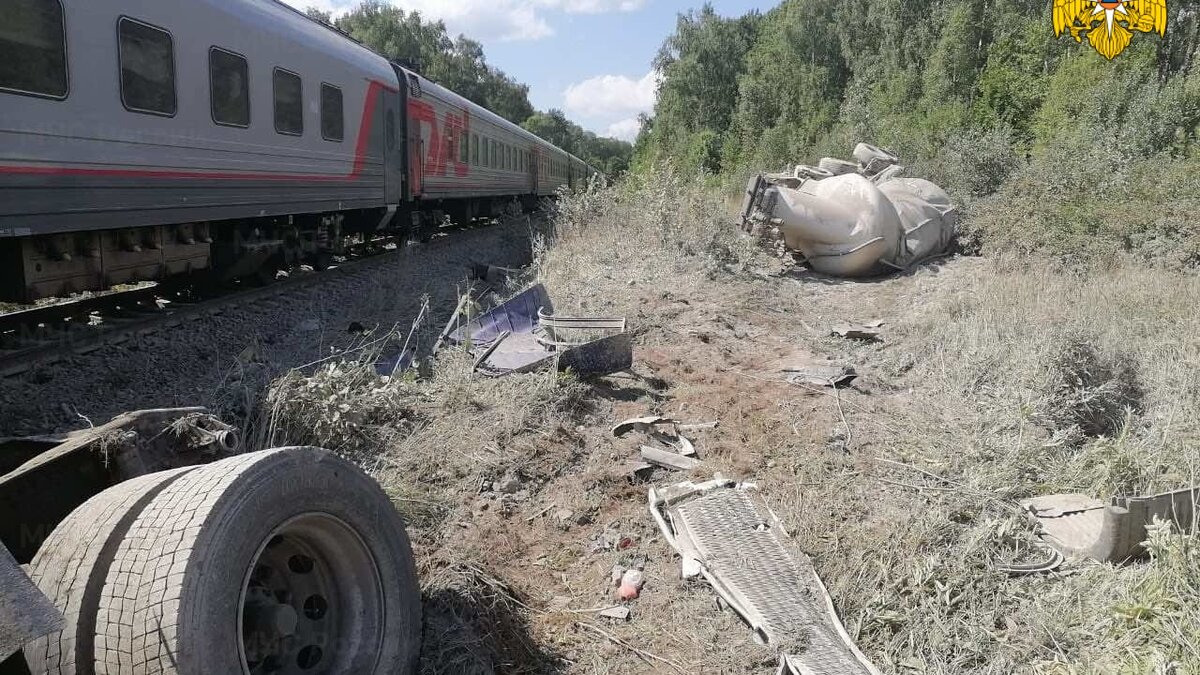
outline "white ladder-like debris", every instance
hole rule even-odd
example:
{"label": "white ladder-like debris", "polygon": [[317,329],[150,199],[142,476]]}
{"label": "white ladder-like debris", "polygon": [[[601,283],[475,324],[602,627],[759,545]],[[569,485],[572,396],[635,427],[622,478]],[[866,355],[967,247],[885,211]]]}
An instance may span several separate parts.
{"label": "white ladder-like debris", "polygon": [[754,630],[759,640],[780,650],[780,672],[798,675],[880,675],[878,671],[855,646],[839,620],[827,591],[806,556],[794,554],[784,542],[789,538],[771,511],[751,498],[752,485],[721,479],[698,484],[690,482],[649,490],[650,509],[666,538],[682,557],[684,577],[703,576],[719,594]]}

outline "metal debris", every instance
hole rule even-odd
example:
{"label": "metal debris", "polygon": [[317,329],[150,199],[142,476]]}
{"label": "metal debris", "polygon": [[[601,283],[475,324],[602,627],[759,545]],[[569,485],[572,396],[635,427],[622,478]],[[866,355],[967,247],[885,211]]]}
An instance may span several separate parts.
{"label": "metal debris", "polygon": [[1042,529],[1042,540],[1066,556],[1090,558],[1102,562],[1121,562],[1144,555],[1142,544],[1147,538],[1147,526],[1157,518],[1171,523],[1180,531],[1190,531],[1195,521],[1196,504],[1200,497],[1200,486],[1149,496],[1114,496],[1106,503],[1102,500],[1079,494],[1048,495],[1022,500],[1020,504]]}
{"label": "metal debris", "polygon": [[601,610],[598,614],[600,616],[617,620],[622,621],[628,620],[630,615],[630,611],[628,607],[622,606],[615,606]]}
{"label": "metal debris", "polygon": [[850,324],[843,324],[833,327],[831,334],[837,337],[874,342],[880,341],[880,328],[883,324],[882,320],[860,325]]}
{"label": "metal debris", "polygon": [[670,469],[686,471],[690,471],[702,465],[702,462],[697,459],[665,450],[642,445],[641,450],[641,458],[651,464]]}
{"label": "metal debris", "polygon": [[638,431],[645,432],[650,430],[653,426],[660,425],[674,425],[678,423],[675,420],[660,416],[647,416],[625,420],[619,423],[612,428],[612,434],[616,437],[620,437],[632,431]]}
{"label": "metal debris", "polygon": [[807,557],[786,543],[790,539],[773,513],[758,499],[752,498],[753,486],[722,479],[697,484],[689,482],[649,490],[650,511],[666,539],[681,556],[684,578],[703,576],[725,602],[749,624],[758,640],[780,650],[781,672],[796,675],[879,675],[878,671],[855,646],[840,622],[828,593]]}
{"label": "metal debris", "polygon": [[625,319],[609,317],[560,317],[552,314],[552,304],[544,286],[538,284],[496,307],[469,323],[459,326],[445,337],[449,342],[466,346],[477,357],[478,371],[493,375],[535,371],[555,362],[560,370],[570,369],[581,374],[605,374],[627,369],[632,365],[632,336],[627,332]]}

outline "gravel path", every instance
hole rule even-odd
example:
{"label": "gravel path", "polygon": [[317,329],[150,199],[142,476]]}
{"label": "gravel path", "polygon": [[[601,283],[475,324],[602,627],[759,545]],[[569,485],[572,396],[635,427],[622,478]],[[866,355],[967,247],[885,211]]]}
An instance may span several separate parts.
{"label": "gravel path", "polygon": [[428,243],[410,247],[388,263],[309,288],[292,291],[258,303],[154,333],[135,342],[106,346],[88,355],[36,368],[16,377],[0,379],[0,437],[59,432],[86,427],[89,420],[97,425],[124,411],[147,408],[204,405],[225,416],[240,416],[254,404],[263,384],[288,369],[328,356],[332,347],[345,346],[355,337],[347,329],[355,322],[368,329],[410,325],[426,294],[431,299],[432,323],[440,328],[454,307],[458,288],[463,286],[472,262],[517,267],[530,259],[530,226],[524,217],[511,223],[452,233]]}

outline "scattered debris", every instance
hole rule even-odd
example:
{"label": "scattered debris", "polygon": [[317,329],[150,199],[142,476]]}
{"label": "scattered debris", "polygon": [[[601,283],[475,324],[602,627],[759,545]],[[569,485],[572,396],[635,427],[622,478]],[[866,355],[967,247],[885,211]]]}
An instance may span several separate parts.
{"label": "scattered debris", "polygon": [[872,342],[877,342],[881,340],[880,335],[880,329],[883,324],[882,320],[860,325],[848,324],[843,324],[836,326],[831,330],[831,334],[837,337]]}
{"label": "scattered debris", "polygon": [[[684,457],[696,457],[697,453],[694,444],[678,432],[683,428],[714,428],[717,423],[709,423],[705,425],[680,425],[678,421],[663,416],[644,416],[623,421],[612,428],[613,435],[620,438],[632,431],[639,431],[672,448],[668,455],[680,455]],[[665,451],[651,447],[643,446],[643,458],[646,459],[646,449],[655,454]],[[657,431],[656,427],[669,425],[674,433],[668,434]]]}
{"label": "scattered debris", "polygon": [[857,378],[857,373],[852,367],[842,366],[802,365],[804,366],[784,367],[782,372],[789,373],[788,380],[792,382],[810,384],[818,386],[837,388],[847,386]]}
{"label": "scattered debris", "polygon": [[1003,563],[995,566],[997,570],[1013,576],[1047,573],[1058,569],[1065,561],[1065,556],[1057,550],[1048,546],[1043,546],[1048,554],[1046,559],[1042,560],[1024,563]]}
{"label": "scattered debris", "polygon": [[681,431],[688,431],[709,430],[718,428],[720,424],[719,420],[710,422],[689,424],[681,424],[677,425],[677,429]]}
{"label": "scattered debris", "polygon": [[661,425],[674,425],[678,424],[675,420],[660,416],[647,416],[643,417],[629,419],[619,423],[612,428],[612,434],[616,437],[620,437],[632,431],[649,432],[654,426]]}
{"label": "scattered debris", "polygon": [[681,435],[678,436],[679,448],[678,453],[686,457],[695,457],[697,453],[693,444],[685,437]]}
{"label": "scattered debris", "polygon": [[539,283],[487,312],[475,320],[448,333],[445,339],[455,344],[466,345],[476,357],[476,369],[491,375],[535,371],[555,361],[560,370],[570,369],[581,374],[606,374],[627,369],[632,365],[632,336],[627,332],[625,319],[606,317],[559,317],[552,314],[552,304],[543,286]]}
{"label": "scattered debris", "polygon": [[641,570],[635,569],[628,569],[623,572],[617,591],[618,597],[623,600],[630,600],[638,598],[641,590],[645,582],[644,574]]}
{"label": "scattered debris", "polygon": [[641,461],[631,461],[626,463],[624,469],[624,473],[628,475],[633,483],[648,480],[654,469],[654,465]]}
{"label": "scattered debris", "polygon": [[[649,501],[651,513],[668,542],[681,555],[683,577],[703,576],[723,600],[751,626],[757,639],[780,650],[781,672],[802,675],[814,673],[880,675],[878,671],[855,646],[840,622],[828,593],[807,557],[784,544],[789,538],[773,512],[759,499],[750,498],[755,486],[722,478],[700,483],[686,482],[661,488],[650,488]],[[807,645],[801,652],[793,646]]]}
{"label": "scattered debris", "polygon": [[1090,558],[1102,562],[1119,563],[1145,554],[1142,544],[1147,538],[1146,528],[1157,518],[1171,523],[1180,531],[1190,531],[1195,522],[1196,503],[1200,498],[1200,486],[1149,496],[1114,496],[1108,502],[1078,494],[1048,495],[1021,500],[1020,504],[1040,526],[1043,541],[1066,556]]}
{"label": "scattered debris", "polygon": [[629,619],[630,613],[630,608],[623,606],[616,606],[604,609],[599,612],[600,616],[621,621],[625,621]]}
{"label": "scattered debris", "polygon": [[648,463],[665,468],[686,471],[690,471],[702,465],[700,460],[673,452],[643,445],[641,449],[641,458]]}
{"label": "scattered debris", "polygon": [[619,586],[625,573],[626,569],[620,565],[614,565],[611,571],[611,576],[612,585],[615,587]]}

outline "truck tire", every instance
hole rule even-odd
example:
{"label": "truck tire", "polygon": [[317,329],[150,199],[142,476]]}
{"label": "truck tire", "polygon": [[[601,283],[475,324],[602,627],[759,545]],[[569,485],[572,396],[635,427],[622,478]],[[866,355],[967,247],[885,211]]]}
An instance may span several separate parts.
{"label": "truck tire", "polygon": [[31,675],[92,675],[93,669],[96,614],[108,569],[124,536],[140,512],[158,493],[193,467],[186,467],[133,478],[99,493],[77,508],[62,521],[40,547],[31,564],[31,577],[42,592],[54,602],[66,619],[64,629],[28,643],[23,651]]}
{"label": "truck tire", "polygon": [[419,652],[421,623],[420,595],[412,553],[402,520],[378,484],[352,464],[321,449],[301,447],[268,450],[226,459],[191,472],[165,489],[141,512],[119,549],[108,575],[97,623],[97,673],[112,675],[130,673],[196,675],[225,673],[386,674],[413,672]]}

